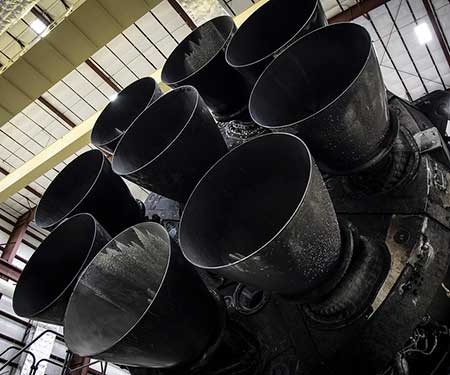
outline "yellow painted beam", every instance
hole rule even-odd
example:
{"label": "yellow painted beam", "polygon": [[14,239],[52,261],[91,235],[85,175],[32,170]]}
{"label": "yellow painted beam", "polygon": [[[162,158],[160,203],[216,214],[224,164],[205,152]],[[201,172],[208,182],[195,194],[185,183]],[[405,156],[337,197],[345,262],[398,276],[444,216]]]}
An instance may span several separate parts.
{"label": "yellow painted beam", "polygon": [[0,202],[5,201],[10,196],[20,190],[58,164],[82,148],[90,142],[90,135],[93,125],[100,113],[96,113],[88,119],[77,126],[42,151],[31,159],[5,177],[0,182]]}
{"label": "yellow painted beam", "polygon": [[[38,154],[8,175],[3,178],[0,182],[0,202],[4,201],[10,196],[17,192],[82,148],[90,143],[90,137],[91,131],[101,111],[99,111],[86,120],[72,129],[65,135],[47,147]],[[257,9],[269,0],[261,0],[239,15],[235,17],[235,23],[239,26]],[[159,69],[150,75],[160,84],[163,91],[168,91],[170,88],[161,82],[161,70]]]}
{"label": "yellow painted beam", "polygon": [[62,79],[112,39],[158,4],[162,0],[129,0],[125,1],[111,0],[89,0],[84,2],[52,30],[48,35],[41,39],[20,57],[0,75],[0,127]]}

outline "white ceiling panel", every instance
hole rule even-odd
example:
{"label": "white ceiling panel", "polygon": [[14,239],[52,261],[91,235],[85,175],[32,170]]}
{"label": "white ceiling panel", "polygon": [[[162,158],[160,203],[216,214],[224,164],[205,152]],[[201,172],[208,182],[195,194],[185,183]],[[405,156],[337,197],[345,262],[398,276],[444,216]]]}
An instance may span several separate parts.
{"label": "white ceiling panel", "polygon": [[101,109],[109,103],[108,97],[107,97],[102,93],[97,90],[94,90],[84,98],[87,102],[91,104],[96,110],[100,110]]}
{"label": "white ceiling panel", "polygon": [[167,0],[164,0],[152,9],[153,14],[159,19],[170,32],[172,32],[179,27],[184,24],[183,20],[178,14],[173,7],[169,4]]}
{"label": "white ceiling panel", "polygon": [[74,113],[79,117],[84,120],[91,116],[94,112],[95,114],[95,109],[84,101],[85,100],[79,100],[79,101],[72,105],[70,110]]}
{"label": "white ceiling panel", "polygon": [[51,88],[48,91],[57,99],[66,106],[70,107],[74,104],[79,100],[79,97],[68,87],[61,81],[56,84]]}
{"label": "white ceiling panel", "polygon": [[153,47],[143,52],[146,57],[156,66],[159,68],[161,68],[166,60],[166,59],[163,54],[162,54],[155,48]]}
{"label": "white ceiling panel", "polygon": [[124,65],[115,57],[111,51],[104,47],[103,47],[92,56],[92,59],[106,71],[110,75],[117,73]]}
{"label": "white ceiling panel", "polygon": [[130,70],[129,68],[125,67],[124,67],[112,76],[122,87],[125,87],[136,80],[137,78]]}
{"label": "white ceiling panel", "polygon": [[185,24],[173,31],[173,34],[175,38],[178,42],[180,42],[191,33],[191,29]]}
{"label": "white ceiling panel", "polygon": [[121,34],[120,34],[107,45],[116,56],[120,56],[120,60],[125,64],[129,63],[137,57],[139,53],[127,39]]}
{"label": "white ceiling panel", "polygon": [[95,90],[95,87],[85,78],[76,70],[74,70],[64,78],[64,82],[69,86],[71,87],[71,89],[81,96],[85,96],[92,92],[92,90]]}
{"label": "white ceiling panel", "polygon": [[156,70],[149,63],[142,55],[139,55],[132,61],[128,64],[128,67],[134,72],[138,75],[139,78],[145,77],[149,75]]}
{"label": "white ceiling panel", "polygon": [[177,44],[173,37],[168,35],[157,43],[156,43],[158,47],[162,52],[164,55],[169,56],[170,54],[177,45]]}
{"label": "white ceiling panel", "polygon": [[160,40],[167,36],[168,34],[151,13],[148,13],[135,22],[143,31],[147,35],[150,37],[153,42]]}

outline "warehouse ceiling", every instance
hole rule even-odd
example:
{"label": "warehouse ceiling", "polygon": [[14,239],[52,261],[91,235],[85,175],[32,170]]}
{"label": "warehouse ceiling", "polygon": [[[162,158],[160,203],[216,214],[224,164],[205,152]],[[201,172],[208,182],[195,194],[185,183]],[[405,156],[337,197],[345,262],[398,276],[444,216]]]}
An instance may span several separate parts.
{"label": "warehouse ceiling", "polygon": [[41,39],[44,37],[68,16],[72,12],[86,0],[41,0],[37,1],[25,0],[2,0],[0,7],[0,74],[8,68],[22,55]]}
{"label": "warehouse ceiling", "polygon": [[[84,48],[79,39],[59,39],[58,28],[74,29],[94,23],[92,19],[86,22],[77,14],[88,6],[107,10],[107,0],[87,0],[84,4],[74,11],[53,31],[43,37],[22,57],[4,72],[0,79],[0,112],[7,107],[0,115],[0,163],[0,172],[4,176],[21,166],[51,144],[105,106],[119,90],[135,80],[148,75],[161,67],[174,47],[190,32],[190,28],[167,0],[162,1],[150,10],[146,10],[126,26],[113,28],[100,40],[95,41],[90,48]],[[323,0],[322,3],[329,19],[350,9],[357,11],[367,5],[381,5],[369,11],[367,15],[358,16],[353,20],[367,28],[371,35],[388,89],[405,99],[416,99],[431,91],[450,87],[450,66],[435,32],[423,0],[392,0],[388,2],[369,0],[357,4],[352,0]],[[93,147],[88,145],[0,204],[0,215],[14,220],[38,203],[40,196],[59,171],[77,155]],[[446,38],[450,41],[450,0],[432,0],[431,4]],[[256,0],[221,0],[223,6],[230,14],[239,14]],[[38,76],[33,80],[20,78],[32,63],[32,58],[46,60],[36,69],[43,78]],[[417,26],[424,24],[431,37],[425,45],[420,41],[417,32]],[[5,80],[13,82],[21,99],[5,97],[6,90],[15,89],[5,85]],[[66,56],[46,54],[50,45],[63,48]],[[43,48],[38,54],[32,51],[38,47]],[[95,26],[101,32],[101,23]],[[82,29],[86,36],[90,30]],[[76,52],[69,56],[71,49]]]}

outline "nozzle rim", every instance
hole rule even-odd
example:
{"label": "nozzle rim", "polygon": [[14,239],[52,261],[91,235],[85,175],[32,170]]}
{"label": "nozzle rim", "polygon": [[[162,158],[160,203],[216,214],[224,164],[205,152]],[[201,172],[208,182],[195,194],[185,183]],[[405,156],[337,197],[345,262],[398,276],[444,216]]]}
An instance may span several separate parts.
{"label": "nozzle rim", "polygon": [[[162,225],[155,222],[143,222],[132,226],[122,231],[118,235],[111,239],[85,267],[83,271],[79,276],[68,302],[64,317],[65,341],[68,348],[75,353],[81,356],[90,357],[94,357],[109,350],[122,341],[142,320],[146,315],[156,299],[157,299],[160,291],[165,282],[166,278],[172,258],[172,245],[170,237],[166,229]],[[70,342],[67,338],[71,336],[66,335],[66,323],[70,305],[74,297],[74,293],[78,285],[86,272],[88,272],[89,267],[102,253],[109,245],[114,242],[126,232],[140,226],[153,227],[157,227],[166,236],[168,252],[166,266],[157,290],[151,301],[140,315],[140,316],[118,339],[114,340],[107,347],[103,347],[94,353],[83,352],[81,351],[72,350]]]}
{"label": "nozzle rim", "polygon": [[[65,219],[69,218],[74,211],[79,207],[92,190],[96,184],[102,173],[106,160],[106,158],[103,153],[99,150],[90,150],[80,155],[68,164],[65,168],[61,170],[48,187],[45,191],[38,204],[36,208],[35,219],[36,224],[40,227],[45,229],[54,227],[59,224]],[[48,198],[48,196],[51,192],[50,188],[60,180],[64,178],[64,171],[68,168],[74,168],[75,163],[79,163],[81,158],[86,158],[90,155],[93,155],[96,154],[101,158],[101,162],[98,169],[97,173],[90,186],[83,196],[79,198],[77,203],[71,210],[67,212],[57,220],[53,220],[53,222],[49,224],[44,224],[40,218],[39,210],[42,210],[41,205],[45,203]]]}
{"label": "nozzle rim", "polygon": [[[344,96],[359,78],[361,76],[370,60],[372,54],[371,52],[373,48],[371,42],[371,38],[369,33],[364,27],[354,23],[346,22],[339,22],[333,24],[324,26],[314,30],[306,34],[293,43],[268,64],[258,78],[252,88],[249,99],[248,105],[250,116],[257,125],[272,130],[285,129],[291,127],[300,125],[317,116],[325,111]],[[255,111],[252,107],[253,97],[259,83],[264,75],[273,65],[277,64],[279,59],[283,57],[290,49],[295,47],[305,39],[316,33],[322,32],[324,29],[343,27],[353,27],[360,30],[364,33],[369,42],[369,46],[367,56],[358,73],[355,77],[339,95],[323,107],[314,113],[295,121],[293,121],[287,124],[275,125],[262,124],[257,120]]]}
{"label": "nozzle rim", "polygon": [[[190,32],[177,46],[172,52],[167,59],[162,69],[161,74],[161,78],[163,82],[169,86],[177,86],[188,80],[199,73],[201,71],[222,51],[224,51],[224,47],[228,45],[229,42],[235,33],[237,29],[236,25],[232,17],[227,15],[223,15],[211,19],[199,26],[195,29]],[[220,19],[228,19],[233,26],[230,30],[229,34],[225,40],[220,48],[199,68],[190,74],[185,76],[183,78],[176,80],[170,82],[167,78],[167,64],[172,62],[171,57],[182,49],[192,35],[194,33],[207,24],[216,21]]]}
{"label": "nozzle rim", "polygon": [[[32,319],[48,309],[53,305],[67,292],[70,287],[75,285],[76,281],[83,271],[86,266],[88,257],[92,250],[93,245],[94,245],[97,233],[97,229],[99,224],[95,218],[90,213],[80,213],[75,215],[74,215],[59,224],[41,244],[32,256],[22,271],[22,275],[26,274],[33,265],[32,257],[36,255],[40,255],[39,249],[45,249],[45,247],[40,247],[53,240],[52,239],[52,234],[57,233],[64,230],[65,227],[71,225],[73,220],[80,217],[87,217],[92,221],[93,225],[92,238],[89,246],[89,250],[85,253],[85,257],[77,272],[75,273],[70,282],[68,282],[63,290],[44,307],[37,311],[29,315],[21,315],[19,311],[18,315]],[[13,297],[13,309],[16,313],[17,301],[14,297],[20,282],[20,277]]]}
{"label": "nozzle rim", "polygon": [[[293,35],[283,44],[277,48],[270,52],[265,55],[265,56],[251,62],[243,64],[236,64],[230,61],[229,52],[230,46],[232,43],[232,38],[228,44],[225,51],[225,59],[227,63],[232,67],[237,69],[241,68],[245,68],[256,65],[261,62],[270,58],[271,57],[283,52],[285,49],[289,48],[290,45],[294,43],[298,35],[303,31],[305,27],[313,17],[317,9],[320,5],[319,0],[315,0],[315,4],[309,17],[305,21],[301,28]],[[233,36],[234,37],[242,28],[244,33],[249,25],[249,21],[255,20],[257,16],[269,7],[274,2],[268,1],[259,8],[253,13],[250,16],[238,29]]]}

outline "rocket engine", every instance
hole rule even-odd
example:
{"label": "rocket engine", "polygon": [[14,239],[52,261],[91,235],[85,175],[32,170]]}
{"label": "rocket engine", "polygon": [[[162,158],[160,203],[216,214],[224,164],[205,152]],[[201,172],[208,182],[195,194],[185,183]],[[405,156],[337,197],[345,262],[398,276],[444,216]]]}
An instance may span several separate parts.
{"label": "rocket engine", "polygon": [[[348,23],[329,25],[318,0],[277,0],[262,5],[238,30],[230,17],[215,18],[192,32],[172,53],[162,71],[162,80],[174,89],[163,96],[151,80],[140,81],[120,94],[124,99],[105,109],[94,128],[93,139],[102,150],[113,154],[111,164],[98,150],[83,154],[66,167],[48,188],[37,210],[37,224],[54,230],[27,264],[14,295],[14,307],[20,315],[64,325],[66,345],[76,354],[107,360],[127,367],[133,375],[224,374],[310,375],[335,374],[442,374],[450,368],[448,353],[450,345],[450,156],[444,124],[450,119],[450,95],[438,91],[411,104],[386,90],[369,34],[362,26]],[[144,212],[118,176],[128,179],[151,191]],[[39,294],[32,282],[41,276],[36,270],[47,262],[58,262],[63,272],[40,284]]]}

